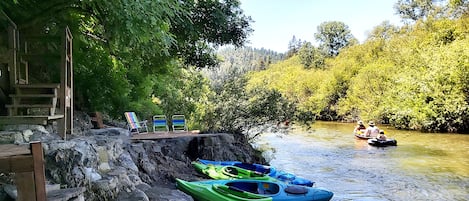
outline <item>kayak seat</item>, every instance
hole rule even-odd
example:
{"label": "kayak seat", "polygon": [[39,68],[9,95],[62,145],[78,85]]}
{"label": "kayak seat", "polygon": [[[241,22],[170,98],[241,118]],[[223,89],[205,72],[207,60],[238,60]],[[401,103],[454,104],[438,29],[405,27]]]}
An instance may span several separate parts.
{"label": "kayak seat", "polygon": [[306,194],[308,191],[309,190],[304,187],[300,186],[287,186],[289,187],[285,188],[285,192],[291,194]]}
{"label": "kayak seat", "polygon": [[238,175],[238,170],[235,168],[229,166],[228,165],[225,169],[227,173],[234,175]]}
{"label": "kayak seat", "polygon": [[231,188],[232,186],[233,188],[238,190],[245,191],[252,193],[257,193],[258,187],[257,183],[247,182],[234,182],[225,184]]}
{"label": "kayak seat", "polygon": [[239,164],[234,164],[234,166],[249,170],[255,171],[256,169],[256,168],[253,164],[245,163],[237,163]]}
{"label": "kayak seat", "polygon": [[259,172],[265,174],[271,173],[270,172],[270,168],[263,168],[262,166],[258,165],[256,165],[248,163],[236,163],[238,164],[234,164],[234,166],[249,170]]}
{"label": "kayak seat", "polygon": [[266,195],[277,194],[279,192],[280,188],[278,184],[269,182],[263,182],[259,184],[258,191],[260,191],[264,194]]}
{"label": "kayak seat", "polygon": [[238,188],[233,186],[229,186],[228,189],[239,192],[244,192],[244,190]]}

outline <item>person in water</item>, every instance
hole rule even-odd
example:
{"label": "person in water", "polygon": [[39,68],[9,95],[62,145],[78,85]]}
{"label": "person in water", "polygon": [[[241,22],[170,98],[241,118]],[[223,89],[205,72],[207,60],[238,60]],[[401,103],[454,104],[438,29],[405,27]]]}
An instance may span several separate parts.
{"label": "person in water", "polygon": [[377,137],[379,133],[379,128],[376,126],[375,125],[373,121],[371,121],[367,124],[370,126],[366,129],[365,134],[365,136],[368,137]]}
{"label": "person in water", "polygon": [[366,130],[366,128],[363,122],[363,120],[362,122],[361,120],[357,122],[357,126],[355,127],[354,132],[355,133],[361,134],[363,131],[361,130]]}
{"label": "person in water", "polygon": [[385,135],[384,130],[380,130],[379,133],[378,137],[377,135],[377,140],[382,141],[386,141],[387,139],[387,137]]}

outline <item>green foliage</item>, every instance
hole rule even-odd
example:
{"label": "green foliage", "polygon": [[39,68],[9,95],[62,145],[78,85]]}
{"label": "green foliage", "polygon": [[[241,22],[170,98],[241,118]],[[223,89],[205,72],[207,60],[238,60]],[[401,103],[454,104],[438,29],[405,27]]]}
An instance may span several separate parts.
{"label": "green foliage", "polygon": [[249,26],[251,19],[244,15],[237,0],[219,1],[197,1],[193,0],[175,1],[135,1],[119,0],[113,1],[97,0],[50,1],[23,0],[19,1],[0,1],[0,8],[18,25],[20,33],[37,34],[57,34],[67,25],[72,32],[74,49],[73,54],[76,107],[80,109],[105,112],[116,118],[121,118],[124,111],[135,111],[143,118],[147,119],[156,114],[185,114],[190,117],[205,104],[201,100],[207,100],[208,82],[187,64],[192,64],[202,67],[216,64],[214,53],[215,47],[230,44],[241,47],[251,30]]}
{"label": "green foliage", "polygon": [[173,49],[172,53],[179,56],[184,59],[185,63],[199,67],[216,66],[215,53],[212,47],[231,44],[237,47],[241,47],[246,41],[249,34],[253,31],[250,27],[252,20],[249,16],[245,16],[238,0],[213,1],[183,0],[182,3],[187,14],[179,18],[175,18],[172,22],[171,31],[178,38],[177,43],[178,48]]}
{"label": "green foliage", "polygon": [[388,123],[398,128],[445,132],[469,132],[469,103],[468,93],[469,83],[468,79],[469,53],[467,48],[469,32],[469,18],[465,17],[458,19],[439,19],[430,17],[426,20],[421,20],[411,26],[405,26],[399,29],[385,22],[375,28],[364,44],[350,46],[342,51],[338,56],[324,60],[325,68],[321,69],[305,69],[305,56],[300,54],[282,62],[270,66],[267,70],[250,74],[249,87],[267,86],[282,93],[288,100],[297,104],[296,111],[297,119],[305,118],[304,113],[317,119],[332,120],[373,120],[383,123]]}
{"label": "green foliage", "polygon": [[397,26],[393,25],[388,21],[384,21],[379,25],[375,27],[374,28],[368,37],[368,40],[389,40],[395,35],[398,33],[399,29]]}
{"label": "green foliage", "polygon": [[[319,43],[319,47],[294,39],[290,42],[288,59],[277,63],[283,55],[263,50],[242,49],[238,52],[230,50],[221,51],[223,59],[219,60],[214,55],[216,47],[228,44],[238,47],[242,45],[251,31],[249,24],[252,20],[244,15],[237,0],[219,1],[128,1],[124,0],[110,1],[102,0],[66,1],[0,1],[0,8],[17,24],[21,32],[48,34],[57,34],[65,26],[69,26],[74,37],[75,103],[78,109],[103,111],[114,117],[121,117],[124,110],[135,110],[142,118],[149,118],[155,114],[185,114],[188,118],[190,127],[204,130],[242,132],[258,125],[291,118],[303,121],[318,119],[337,120],[373,120],[394,125],[399,128],[435,131],[469,132],[469,49],[469,19],[467,15],[467,1],[450,0],[448,6],[439,1],[399,1],[396,7],[404,19],[414,20],[415,24],[396,27],[386,22],[376,26],[364,44],[358,44],[346,25],[340,22],[325,22],[318,26],[318,32],[315,36]],[[218,67],[204,70],[205,78],[191,66],[202,67],[215,65],[222,61]]]}
{"label": "green foliage", "polygon": [[298,56],[300,57],[301,62],[305,68],[309,69],[310,68],[323,68],[324,66],[325,55],[317,48],[313,46],[310,42],[306,42],[299,50],[298,52]]}
{"label": "green foliage", "polygon": [[428,16],[428,15],[431,11],[433,7],[433,0],[398,0],[398,1],[394,6],[396,13],[400,15],[402,19],[407,20],[417,21],[418,20]]}
{"label": "green foliage", "polygon": [[[322,103],[323,99],[315,99],[310,97],[318,91],[325,78],[317,75],[324,71],[320,70],[312,70],[304,69],[298,56],[295,56],[287,60],[272,65],[265,71],[250,73],[247,88],[249,90],[256,88],[265,88],[266,85],[271,90],[277,90],[290,102],[295,105],[295,116],[291,119],[296,119],[300,116],[305,116],[299,114],[305,114],[312,110],[317,109],[316,105],[311,103],[311,98]],[[304,121],[311,121],[311,119],[298,119]],[[311,115],[306,115],[307,117],[311,117]]]}
{"label": "green foliage", "polygon": [[316,39],[319,43],[322,50],[329,56],[333,57],[338,55],[341,49],[350,45],[356,44],[358,42],[351,33],[347,25],[342,22],[334,21],[324,22],[320,24],[317,28],[317,33],[314,34]]}
{"label": "green foliage", "polygon": [[466,17],[469,13],[469,1],[465,0],[449,0],[449,6],[448,4],[449,10],[449,15],[450,17],[459,18],[464,15],[466,15]]}
{"label": "green foliage", "polygon": [[213,89],[216,91],[220,90],[220,89],[226,81],[235,79],[243,76],[247,73],[251,71],[257,71],[266,69],[269,65],[283,59],[284,55],[270,50],[263,49],[259,49],[248,47],[240,48],[226,47],[218,51],[218,55],[220,60],[219,66],[211,68],[206,68],[201,70],[204,75],[209,78]]}
{"label": "green foliage", "polygon": [[301,39],[297,39],[294,35],[291,40],[289,42],[288,46],[288,50],[286,54],[286,57],[289,58],[297,54],[302,46],[303,46],[303,41],[302,43]]}
{"label": "green foliage", "polygon": [[160,85],[154,85],[153,103],[159,106],[162,110],[159,114],[165,114],[168,118],[175,114],[183,114],[190,120],[189,128],[199,128],[201,125],[199,116],[198,111],[203,112],[201,108],[208,104],[208,98],[211,94],[208,82],[201,74],[192,68],[186,69],[177,68],[177,64],[169,75],[162,75],[154,77],[156,83]]}
{"label": "green foliage", "polygon": [[252,128],[263,125],[267,123],[276,123],[292,117],[294,110],[294,105],[288,102],[278,91],[261,87],[250,88],[246,88],[247,81],[244,77],[240,77],[228,81],[224,85],[221,91],[210,98],[210,105],[206,109],[201,118],[207,123],[208,130],[221,132],[242,133],[246,133]]}
{"label": "green foliage", "polygon": [[[75,59],[82,62],[76,62],[74,67],[75,89],[75,104],[79,110],[90,111],[104,111],[109,112],[114,116],[121,112],[120,108],[127,108],[129,100],[130,88],[130,83],[125,77],[127,71],[122,64],[108,56],[106,51],[92,48],[83,48],[79,50],[86,54],[77,54]],[[101,65],[96,65],[97,62]]]}

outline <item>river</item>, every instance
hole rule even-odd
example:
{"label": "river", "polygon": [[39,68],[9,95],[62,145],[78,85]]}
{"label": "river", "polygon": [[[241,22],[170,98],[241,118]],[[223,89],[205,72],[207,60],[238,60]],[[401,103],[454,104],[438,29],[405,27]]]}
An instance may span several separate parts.
{"label": "river", "polygon": [[387,136],[396,139],[398,146],[376,148],[367,144],[366,140],[360,140],[355,138],[352,133],[354,123],[316,122],[307,130],[293,126],[288,133],[263,133],[254,145],[264,151],[264,156],[272,166],[315,181],[315,186],[327,188],[335,194],[332,200],[338,201],[355,200],[365,201],[412,200],[459,200],[463,201],[469,200],[469,135],[455,134],[439,134],[397,130],[378,125],[381,129],[385,130]]}

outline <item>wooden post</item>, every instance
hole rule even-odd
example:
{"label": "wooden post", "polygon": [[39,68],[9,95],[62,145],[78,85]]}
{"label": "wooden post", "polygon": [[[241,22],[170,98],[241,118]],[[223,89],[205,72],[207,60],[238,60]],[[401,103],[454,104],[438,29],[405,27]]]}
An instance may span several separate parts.
{"label": "wooden post", "polygon": [[29,145],[31,145],[31,150],[33,158],[34,181],[35,185],[36,199],[38,201],[46,201],[45,177],[44,159],[43,150],[41,142],[33,142]]}
{"label": "wooden post", "polygon": [[16,27],[14,24],[8,27],[9,48],[11,52],[10,53],[10,60],[8,64],[10,81],[10,91],[13,91],[17,80],[17,32]]}
{"label": "wooden post", "polygon": [[65,114],[69,116],[67,123],[67,132],[71,134],[73,133],[73,124],[74,98],[74,94],[73,89],[74,89],[73,68],[73,38],[71,33],[68,27],[67,26],[65,30],[66,34],[66,41],[65,41],[67,46],[66,51],[66,61],[67,75],[66,73],[67,78],[67,82],[66,82],[68,86],[67,89],[68,89],[67,94],[68,99],[67,101],[68,105],[67,110],[67,114]]}
{"label": "wooden post", "polygon": [[18,195],[17,200],[20,201],[36,201],[36,199],[37,193],[35,189],[34,174],[33,172],[17,172],[19,173],[15,173],[15,181],[17,189]]}
{"label": "wooden post", "polygon": [[59,134],[65,141],[67,133],[71,134],[73,131],[73,74],[72,51],[72,36],[70,30],[66,26],[62,41],[63,41],[61,56],[62,54],[62,59],[60,67],[61,73],[61,82],[59,95],[60,103],[60,110],[64,117],[58,121],[59,130]]}

